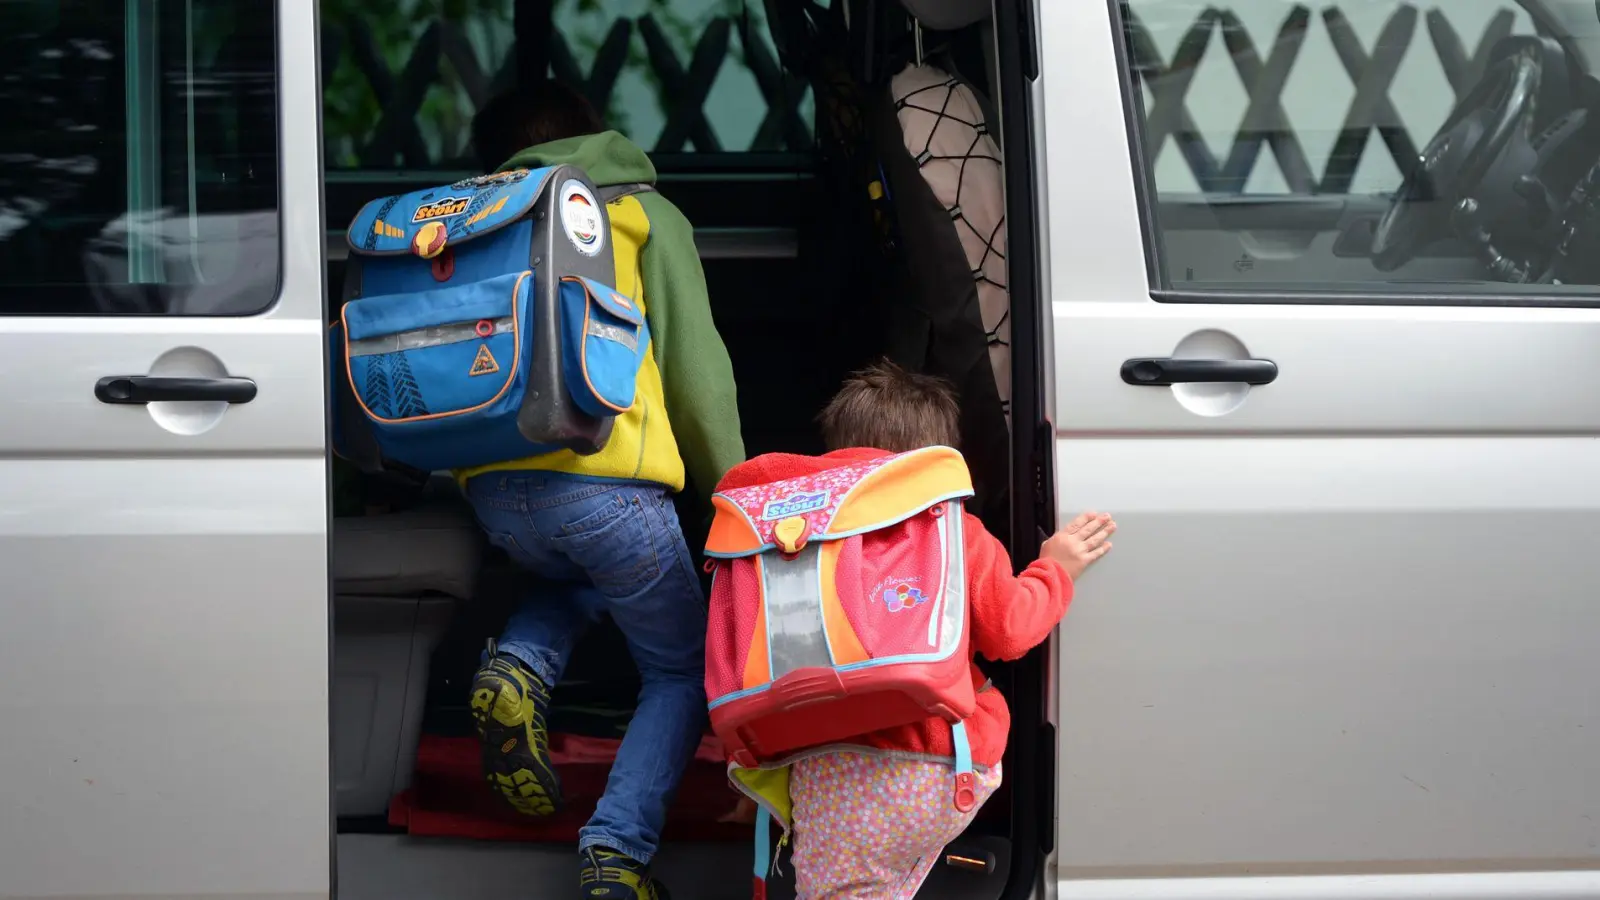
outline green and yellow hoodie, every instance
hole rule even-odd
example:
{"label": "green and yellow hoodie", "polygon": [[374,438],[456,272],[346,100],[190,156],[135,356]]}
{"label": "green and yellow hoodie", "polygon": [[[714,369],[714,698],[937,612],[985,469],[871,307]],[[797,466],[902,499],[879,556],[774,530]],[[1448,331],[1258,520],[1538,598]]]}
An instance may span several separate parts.
{"label": "green and yellow hoodie", "polygon": [[[459,481],[490,471],[545,470],[609,480],[653,482],[679,492],[684,488],[686,467],[704,509],[709,509],[709,495],[725,472],[744,459],[734,379],[727,351],[715,327],[691,224],[671,202],[653,191],[619,197],[608,204],[616,272],[615,288],[643,308],[650,328],[651,349],[640,370],[635,404],[616,419],[610,440],[599,453],[585,457],[568,450],[456,472]],[[621,134],[611,131],[537,145],[513,156],[499,170],[567,164],[581,167],[597,186],[655,182],[657,172],[644,152]]]}

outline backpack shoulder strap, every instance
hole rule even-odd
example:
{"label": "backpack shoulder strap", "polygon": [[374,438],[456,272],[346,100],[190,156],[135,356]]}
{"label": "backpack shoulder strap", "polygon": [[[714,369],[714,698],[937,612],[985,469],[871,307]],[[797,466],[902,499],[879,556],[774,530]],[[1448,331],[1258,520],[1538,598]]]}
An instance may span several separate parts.
{"label": "backpack shoulder strap", "polygon": [[656,188],[651,184],[642,182],[611,185],[600,187],[598,192],[601,202],[608,204],[621,197],[641,193],[654,192]]}

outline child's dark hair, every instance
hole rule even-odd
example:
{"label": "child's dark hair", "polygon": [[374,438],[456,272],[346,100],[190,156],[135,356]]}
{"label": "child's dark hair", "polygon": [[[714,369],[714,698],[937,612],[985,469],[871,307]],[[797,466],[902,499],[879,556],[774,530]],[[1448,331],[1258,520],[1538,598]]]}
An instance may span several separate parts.
{"label": "child's dark hair", "polygon": [[523,149],[552,141],[605,131],[605,123],[589,102],[582,94],[562,83],[547,79],[531,87],[511,89],[493,97],[475,115],[472,122],[472,142],[481,171],[492,172]]}
{"label": "child's dark hair", "polygon": [[948,382],[935,376],[910,372],[886,359],[853,374],[818,417],[826,444],[830,451],[847,447],[869,447],[892,452],[903,452],[935,445],[959,447],[959,407],[954,390]]}

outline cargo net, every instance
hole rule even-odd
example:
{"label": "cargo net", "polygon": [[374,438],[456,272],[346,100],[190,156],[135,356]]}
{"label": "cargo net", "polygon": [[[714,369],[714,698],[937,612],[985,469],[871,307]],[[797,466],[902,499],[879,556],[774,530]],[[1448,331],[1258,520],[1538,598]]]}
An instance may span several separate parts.
{"label": "cargo net", "polygon": [[[961,199],[966,186],[968,165],[976,160],[991,162],[999,168],[1004,162],[988,150],[993,144],[984,140],[988,135],[987,122],[970,121],[951,109],[962,82],[951,75],[941,83],[914,89],[894,102],[896,110],[911,109],[935,116],[935,121],[921,150],[913,154],[919,169],[923,169],[932,161],[958,162],[959,170],[953,204],[945,207],[957,229],[976,237],[983,249],[976,260],[967,252],[974,282],[989,284],[1009,294],[1008,285],[987,275],[988,262],[997,260],[1004,270],[1005,252],[996,242],[1005,225],[1005,215],[999,216],[993,227],[983,231],[964,214]],[[946,125],[968,129],[973,134],[963,153],[942,156],[932,150],[935,138]],[[1009,348],[1009,340],[1001,334],[1009,318],[1010,311],[1008,303],[994,322],[984,322],[988,345]],[[1010,397],[1002,397],[1002,408],[1009,417]],[[964,106],[977,110],[978,104],[971,98]],[[963,239],[963,248],[972,246]]]}

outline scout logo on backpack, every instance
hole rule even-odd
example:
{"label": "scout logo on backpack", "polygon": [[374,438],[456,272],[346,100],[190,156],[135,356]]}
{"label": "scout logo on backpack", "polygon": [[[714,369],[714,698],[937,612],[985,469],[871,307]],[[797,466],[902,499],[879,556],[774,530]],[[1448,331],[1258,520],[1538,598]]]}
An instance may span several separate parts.
{"label": "scout logo on backpack", "polygon": [[715,516],[705,551],[716,563],[710,602],[706,684],[713,727],[739,767],[778,765],[798,752],[868,732],[940,716],[951,723],[957,750],[956,806],[966,809],[975,803],[963,721],[977,705],[968,664],[969,631],[962,504],[972,493],[970,475],[960,454],[948,447],[932,447],[833,469],[809,476],[715,494]]}
{"label": "scout logo on backpack", "polygon": [[424,471],[469,468],[570,449],[579,454],[594,454],[607,444],[615,417],[634,405],[638,373],[651,339],[642,307],[616,292],[607,214],[583,172],[568,165],[477,176],[450,185],[372,201],[352,221],[345,303],[331,337],[336,362],[335,441],[340,453],[370,471],[386,460]]}
{"label": "scout logo on backpack", "polygon": [[472,198],[466,197],[448,197],[443,199],[418,206],[412,216],[412,221],[416,223],[428,220],[455,216],[465,212]]}
{"label": "scout logo on backpack", "polygon": [[761,517],[765,522],[819,510],[827,506],[830,495],[827,490],[810,493],[798,493],[782,499],[770,501],[764,506]]}

